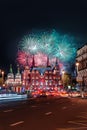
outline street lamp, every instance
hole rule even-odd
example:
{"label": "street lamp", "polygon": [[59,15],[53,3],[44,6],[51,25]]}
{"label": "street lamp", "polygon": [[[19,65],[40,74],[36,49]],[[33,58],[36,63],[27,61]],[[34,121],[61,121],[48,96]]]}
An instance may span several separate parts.
{"label": "street lamp", "polygon": [[64,75],[65,71],[63,69],[62,72],[62,76],[63,88],[64,86]]}
{"label": "street lamp", "polygon": [[78,71],[79,63],[80,62],[76,61],[76,79],[77,83],[80,79],[79,78],[81,77],[78,77]]}
{"label": "street lamp", "polygon": [[2,73],[2,85],[4,82],[4,71],[0,72]]}
{"label": "street lamp", "polygon": [[81,95],[83,99],[84,97],[84,89],[85,85],[84,80],[84,75],[82,78],[82,84]]}
{"label": "street lamp", "polygon": [[76,69],[78,75],[78,70],[79,62],[76,62]]}
{"label": "street lamp", "polygon": [[62,72],[63,76],[65,72],[63,69]]}

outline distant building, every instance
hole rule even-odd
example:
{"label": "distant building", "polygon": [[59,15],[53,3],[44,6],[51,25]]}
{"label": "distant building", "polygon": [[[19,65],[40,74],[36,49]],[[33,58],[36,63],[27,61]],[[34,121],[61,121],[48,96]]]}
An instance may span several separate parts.
{"label": "distant building", "polygon": [[17,85],[21,85],[22,81],[21,74],[19,69],[19,65],[18,68],[16,69],[18,69],[16,74],[15,77],[14,82],[16,83],[14,83],[17,87]]}
{"label": "distant building", "polygon": [[10,70],[8,74],[7,75],[7,79],[5,83],[8,87],[10,86],[14,86],[21,85],[21,73],[19,72],[19,68],[18,66],[18,70],[15,76],[12,69],[12,65],[10,65]]}
{"label": "distant building", "polygon": [[8,74],[7,73],[7,78],[6,82],[5,82],[7,86],[13,86],[14,84],[14,76],[12,68],[12,65],[10,65],[10,70]]}
{"label": "distant building", "polygon": [[87,44],[85,44],[85,45],[78,49],[77,52],[76,62],[77,72],[77,82],[81,83],[79,84],[81,85],[85,84],[83,85],[87,87]]}

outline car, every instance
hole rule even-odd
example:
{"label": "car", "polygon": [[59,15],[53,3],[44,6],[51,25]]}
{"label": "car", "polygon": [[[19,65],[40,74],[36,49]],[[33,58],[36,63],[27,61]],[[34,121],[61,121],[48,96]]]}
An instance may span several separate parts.
{"label": "car", "polygon": [[68,95],[71,97],[77,97],[81,96],[81,95],[80,91],[77,91],[77,89],[72,89],[68,91]]}
{"label": "car", "polygon": [[68,92],[64,90],[63,90],[61,91],[60,92],[60,96],[64,97],[68,97]]}

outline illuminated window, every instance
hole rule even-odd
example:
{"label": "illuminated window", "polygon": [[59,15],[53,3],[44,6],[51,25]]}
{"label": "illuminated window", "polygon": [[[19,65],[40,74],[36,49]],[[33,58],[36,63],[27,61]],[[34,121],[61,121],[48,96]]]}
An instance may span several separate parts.
{"label": "illuminated window", "polygon": [[46,82],[46,85],[48,85],[48,82]]}
{"label": "illuminated window", "polygon": [[52,78],[55,79],[55,76]]}
{"label": "illuminated window", "polygon": [[38,77],[35,78],[38,79]]}
{"label": "illuminated window", "polygon": [[50,79],[52,79],[51,75],[49,78]]}
{"label": "illuminated window", "polygon": [[48,76],[46,76],[46,79],[48,79]]}
{"label": "illuminated window", "polygon": [[53,74],[56,74],[56,70],[54,70]]}
{"label": "illuminated window", "polygon": [[34,85],[34,82],[31,84]]}
{"label": "illuminated window", "polygon": [[52,85],[52,83],[49,83],[49,85]]}
{"label": "illuminated window", "polygon": [[34,71],[33,69],[32,73],[36,72]]}
{"label": "illuminated window", "polygon": [[36,86],[37,85],[40,83],[36,82]]}
{"label": "illuminated window", "polygon": [[41,85],[43,85],[43,82],[41,82]]}

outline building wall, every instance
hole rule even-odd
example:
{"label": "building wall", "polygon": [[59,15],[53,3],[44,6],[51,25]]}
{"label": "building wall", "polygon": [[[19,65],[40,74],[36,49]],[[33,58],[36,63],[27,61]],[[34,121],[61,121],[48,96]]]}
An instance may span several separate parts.
{"label": "building wall", "polygon": [[[58,87],[59,86],[60,76],[60,71],[56,68],[53,70],[47,70],[42,74],[43,73],[39,74],[41,73],[37,70],[31,70],[31,71],[30,73],[30,69],[27,69],[26,71],[26,67],[23,74],[24,76],[23,77],[23,81],[24,85],[29,87],[30,88],[37,90],[37,89],[41,89],[45,90],[43,89]],[[27,85],[26,83],[27,80]]]}
{"label": "building wall", "polygon": [[84,83],[87,88],[87,45],[84,45],[83,47],[78,50],[77,51],[76,63],[77,61],[79,63],[77,71],[77,81],[80,82],[81,86],[84,79]]}

